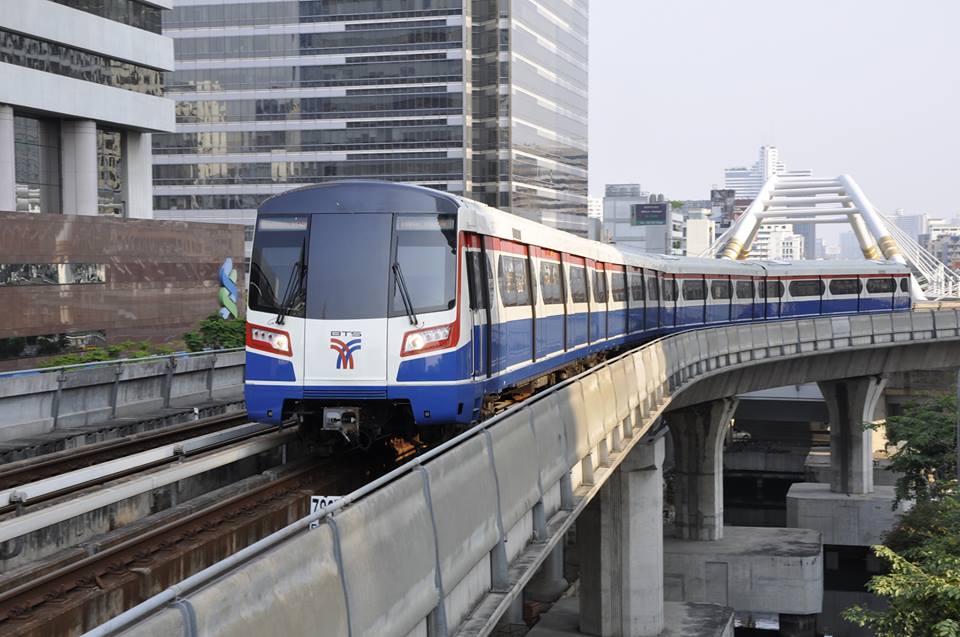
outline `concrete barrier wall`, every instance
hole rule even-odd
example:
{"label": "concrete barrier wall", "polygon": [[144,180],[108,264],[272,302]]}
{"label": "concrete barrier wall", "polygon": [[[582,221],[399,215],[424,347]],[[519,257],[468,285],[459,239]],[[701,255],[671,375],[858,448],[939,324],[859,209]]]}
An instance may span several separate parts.
{"label": "concrete barrier wall", "polygon": [[[321,527],[307,531],[308,518],[281,532],[273,546],[225,571],[213,566],[203,587],[169,589],[159,612],[136,624],[147,612],[134,609],[94,634],[165,635],[184,626],[178,616],[193,617],[202,635],[252,635],[315,632],[355,635],[485,635],[601,485],[678,394],[719,374],[733,378],[754,366],[795,361],[808,355],[853,353],[893,347],[936,347],[955,351],[960,339],[958,316],[953,309],[888,315],[816,318],[757,325],[735,325],[674,335],[649,344],[526,401],[395,472],[391,482],[371,484],[318,515]],[[886,350],[877,356],[891,360],[909,350]]]}
{"label": "concrete barrier wall", "polygon": [[216,352],[205,352],[55,368],[0,374],[0,442],[43,434],[59,429],[67,429],[101,423],[116,418],[135,416],[165,408],[181,407],[228,396],[235,397],[242,391],[244,356],[243,350],[225,350]]}

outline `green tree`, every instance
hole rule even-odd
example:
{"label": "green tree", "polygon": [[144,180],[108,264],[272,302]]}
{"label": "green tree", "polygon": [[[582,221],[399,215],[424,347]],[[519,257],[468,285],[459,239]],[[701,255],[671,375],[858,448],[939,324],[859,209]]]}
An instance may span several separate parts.
{"label": "green tree", "polygon": [[198,331],[184,333],[184,341],[190,351],[200,351],[206,349],[225,349],[243,347],[245,340],[245,321],[238,319],[223,319],[219,314],[213,314],[202,321]]}
{"label": "green tree", "polygon": [[921,563],[914,563],[885,546],[875,546],[875,551],[878,556],[888,561],[890,565],[890,573],[873,577],[867,586],[869,591],[888,600],[889,607],[881,611],[872,611],[856,606],[843,612],[844,618],[860,626],[872,629],[877,637],[960,637],[960,558],[929,551]]}
{"label": "green tree", "polygon": [[907,404],[902,415],[889,417],[886,421],[886,433],[889,443],[898,445],[898,449],[890,457],[889,470],[904,474],[896,482],[896,501],[911,499],[921,502],[939,497],[943,490],[951,490],[955,483],[951,481],[956,475],[956,398],[950,394]]}
{"label": "green tree", "polygon": [[916,501],[912,509],[901,516],[897,524],[884,538],[884,545],[873,547],[876,555],[888,563],[889,573],[872,577],[866,589],[887,600],[889,606],[879,612],[856,606],[845,611],[844,617],[855,624],[872,629],[877,637],[960,637],[960,497],[957,492],[955,446],[956,402],[953,396],[944,395],[923,402],[908,404],[902,416],[887,418],[887,438],[899,447],[891,457],[891,470],[903,473],[896,486],[897,501],[910,498]]}

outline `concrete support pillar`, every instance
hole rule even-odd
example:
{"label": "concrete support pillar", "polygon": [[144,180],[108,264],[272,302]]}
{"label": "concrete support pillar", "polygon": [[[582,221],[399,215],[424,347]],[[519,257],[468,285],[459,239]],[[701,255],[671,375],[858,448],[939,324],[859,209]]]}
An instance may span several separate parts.
{"label": "concrete support pillar", "polygon": [[827,405],[831,440],[831,491],[846,494],[868,494],[873,492],[872,430],[864,428],[864,424],[874,420],[876,409],[887,381],[881,377],[859,377],[834,381],[826,381],[818,383]]}
{"label": "concrete support pillar", "polygon": [[15,140],[14,119],[12,106],[0,104],[0,211],[16,211]]}
{"label": "concrete support pillar", "polygon": [[664,415],[672,436],[675,463],[674,474],[674,497],[676,528],[681,539],[708,540],[720,539],[723,534],[723,447],[725,436],[738,402],[737,398],[728,398],[691,406]]}
{"label": "concrete support pillar", "polygon": [[525,589],[526,596],[534,601],[553,602],[557,600],[569,586],[564,576],[564,546],[561,541],[551,552],[544,562],[540,569]]}
{"label": "concrete support pillar", "polygon": [[129,218],[153,218],[151,134],[132,131],[126,131],[123,135],[122,162],[122,178],[123,198],[125,205],[125,215]]}
{"label": "concrete support pillar", "polygon": [[98,215],[98,168],[96,122],[89,120],[64,120],[61,125],[62,144],[61,151],[63,214],[78,215]]}
{"label": "concrete support pillar", "polygon": [[638,444],[605,484],[577,521],[577,539],[580,562],[580,628],[583,633],[605,637],[634,637],[658,635],[664,629],[662,506],[662,471],[664,452],[663,438]]}

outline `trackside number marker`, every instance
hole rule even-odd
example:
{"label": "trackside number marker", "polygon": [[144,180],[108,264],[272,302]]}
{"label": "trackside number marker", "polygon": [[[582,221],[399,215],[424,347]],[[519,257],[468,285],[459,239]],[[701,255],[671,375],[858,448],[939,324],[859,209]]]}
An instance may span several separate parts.
{"label": "trackside number marker", "polygon": [[[331,505],[342,498],[342,496],[317,496],[315,495],[310,497],[310,513],[311,515],[316,513]],[[311,522],[309,529],[319,528],[320,520]]]}

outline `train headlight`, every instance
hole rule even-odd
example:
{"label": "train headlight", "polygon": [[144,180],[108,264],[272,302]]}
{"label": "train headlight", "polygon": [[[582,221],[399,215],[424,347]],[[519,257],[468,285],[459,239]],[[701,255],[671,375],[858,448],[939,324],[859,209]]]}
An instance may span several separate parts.
{"label": "train headlight", "polygon": [[454,325],[443,325],[406,333],[404,337],[401,356],[405,356],[438,349],[442,349],[453,346],[456,340]]}
{"label": "train headlight", "polygon": [[246,345],[251,348],[292,357],[292,351],[289,334],[283,331],[254,325],[248,323],[246,327]]}

